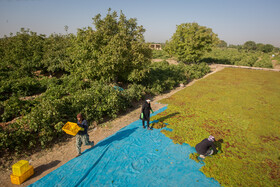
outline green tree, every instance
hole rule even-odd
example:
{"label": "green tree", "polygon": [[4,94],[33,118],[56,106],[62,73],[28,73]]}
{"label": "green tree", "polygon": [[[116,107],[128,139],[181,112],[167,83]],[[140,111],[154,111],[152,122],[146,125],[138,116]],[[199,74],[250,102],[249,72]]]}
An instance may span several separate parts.
{"label": "green tree", "polygon": [[274,48],[274,46],[270,44],[265,44],[267,45],[260,43],[256,44],[256,46],[257,50],[262,52],[267,53],[274,51],[275,46]]}
{"label": "green tree", "polygon": [[177,57],[179,61],[187,63],[190,63],[199,61],[204,53],[208,51],[211,51],[212,47],[218,44],[219,39],[218,38],[216,34],[211,31],[213,30],[204,26],[201,26],[196,23],[184,23],[182,24],[177,26],[176,32],[172,36],[171,40],[166,43],[165,50],[171,55]]}
{"label": "green tree", "polygon": [[228,48],[231,48],[240,50],[242,47],[243,46],[239,45],[229,44]]}
{"label": "green tree", "polygon": [[264,48],[264,44],[261,43],[257,43],[256,45],[256,49],[259,51],[263,52]]}
{"label": "green tree", "polygon": [[18,73],[17,75],[18,77],[27,76],[32,76],[34,70],[40,69],[43,53],[43,48],[45,39],[45,35],[36,35],[38,34],[27,29],[21,28],[21,32],[17,32],[16,36],[7,37],[3,38],[1,43],[2,43],[0,52],[1,54],[1,69],[6,69],[6,71],[13,72],[13,71]]}
{"label": "green tree", "polygon": [[64,35],[52,34],[47,38],[46,39],[44,47],[44,53],[43,58],[41,62],[44,73],[48,72],[48,73],[53,75],[56,73],[65,72],[69,72],[71,67],[70,60],[70,55],[68,52],[69,47],[70,49],[71,43],[71,38],[75,36],[69,35]]}
{"label": "green tree", "polygon": [[280,52],[280,48],[278,47],[274,47],[273,52],[275,53],[279,53]]}
{"label": "green tree", "polygon": [[257,46],[255,42],[253,41],[248,41],[244,43],[243,48],[244,49],[248,51],[252,51],[257,49]]}
{"label": "green tree", "polygon": [[217,46],[218,47],[222,48],[226,48],[227,47],[227,43],[223,40],[220,40]]}
{"label": "green tree", "polygon": [[274,46],[270,44],[266,44],[265,46],[264,44],[263,51],[263,52],[268,53],[273,51],[274,47]]}
{"label": "green tree", "polygon": [[150,63],[152,53],[147,44],[145,43],[143,33],[144,35],[145,29],[141,26],[137,26],[136,19],[126,19],[125,15],[121,12],[119,18],[118,17],[117,12],[111,12],[110,8],[106,17],[102,19],[100,13],[93,18],[93,22],[96,30],[94,30],[90,27],[78,30],[77,36],[74,42],[73,52],[71,54],[71,58],[73,62],[72,72],[81,75],[82,78],[103,80],[112,82],[125,81],[123,82],[132,81],[140,81],[144,78],[147,71],[147,67]]}

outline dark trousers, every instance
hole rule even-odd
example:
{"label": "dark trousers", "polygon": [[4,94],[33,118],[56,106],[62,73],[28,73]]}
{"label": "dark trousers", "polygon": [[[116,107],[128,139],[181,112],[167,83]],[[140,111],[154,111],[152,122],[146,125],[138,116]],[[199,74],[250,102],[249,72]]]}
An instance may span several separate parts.
{"label": "dark trousers", "polygon": [[[145,122],[146,121],[142,120],[143,127],[145,127]],[[149,120],[147,120],[147,127],[149,127]]]}

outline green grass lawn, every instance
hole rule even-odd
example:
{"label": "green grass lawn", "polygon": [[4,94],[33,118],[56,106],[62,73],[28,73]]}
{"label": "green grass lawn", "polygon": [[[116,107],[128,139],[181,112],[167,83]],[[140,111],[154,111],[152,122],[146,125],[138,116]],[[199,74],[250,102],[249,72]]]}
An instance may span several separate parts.
{"label": "green grass lawn", "polygon": [[[204,160],[205,164],[201,170],[206,176],[215,178],[222,186],[280,186],[280,72],[274,72],[255,70],[225,68],[225,69],[197,82],[193,85],[179,92],[167,99],[160,102],[168,104],[168,109],[152,118],[153,121],[157,119],[161,122],[168,123],[168,127],[174,130],[172,132],[163,130],[162,131],[165,135],[173,139],[174,143],[187,143],[194,147],[198,143],[203,139],[211,135],[215,136],[216,140],[221,140],[216,143],[222,153],[208,157]],[[193,158],[195,155],[189,155]]]}

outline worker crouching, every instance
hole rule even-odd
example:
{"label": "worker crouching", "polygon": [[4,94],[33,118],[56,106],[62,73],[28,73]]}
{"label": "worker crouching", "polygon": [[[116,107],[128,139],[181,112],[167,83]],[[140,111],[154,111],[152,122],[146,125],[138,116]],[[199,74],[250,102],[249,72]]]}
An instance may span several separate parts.
{"label": "worker crouching", "polygon": [[198,154],[200,154],[200,157],[204,159],[207,156],[212,155],[212,154],[217,152],[217,150],[214,144],[215,140],[214,136],[212,136],[210,135],[209,137],[204,139],[199,143],[195,146],[195,148]]}

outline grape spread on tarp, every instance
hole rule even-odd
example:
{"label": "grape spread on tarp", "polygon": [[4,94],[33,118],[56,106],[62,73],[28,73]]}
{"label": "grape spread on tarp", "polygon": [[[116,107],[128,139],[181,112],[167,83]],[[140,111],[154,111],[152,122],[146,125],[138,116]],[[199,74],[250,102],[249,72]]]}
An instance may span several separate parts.
{"label": "grape spread on tarp", "polygon": [[[142,121],[138,120],[120,130],[113,135],[105,139],[92,148],[84,151],[81,156],[73,159],[29,186],[88,186],[178,186],[221,186],[218,182],[212,178],[207,178],[199,169],[204,165],[194,161],[189,158],[189,154],[195,152],[195,149],[187,144],[175,144],[157,129],[152,130],[143,129],[142,125]],[[151,114],[155,115],[165,110],[167,106]]]}

